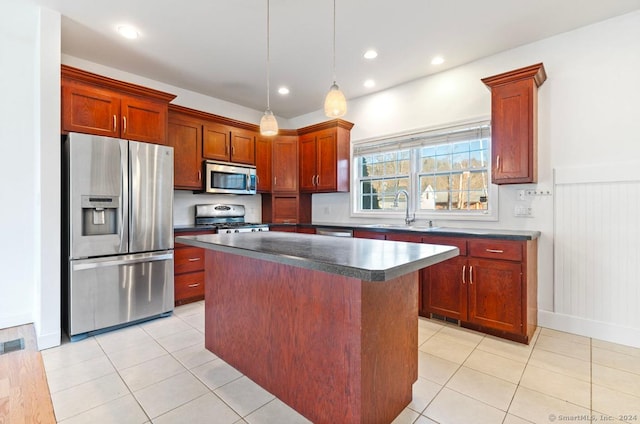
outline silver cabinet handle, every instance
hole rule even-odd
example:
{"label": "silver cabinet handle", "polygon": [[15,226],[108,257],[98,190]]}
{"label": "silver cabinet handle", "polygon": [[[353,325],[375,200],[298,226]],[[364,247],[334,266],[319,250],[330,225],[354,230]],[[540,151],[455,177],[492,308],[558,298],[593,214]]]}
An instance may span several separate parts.
{"label": "silver cabinet handle", "polygon": [[486,252],[493,253],[504,253],[504,250],[494,249],[486,249]]}
{"label": "silver cabinet handle", "polygon": [[466,280],[465,276],[466,272],[466,265],[463,266],[462,276],[462,280],[463,284],[466,284]]}
{"label": "silver cabinet handle", "polygon": [[197,257],[199,258],[189,258],[188,261],[191,262],[195,262],[201,260],[201,258]]}
{"label": "silver cabinet handle", "polygon": [[277,185],[277,176],[274,176],[274,186]]}
{"label": "silver cabinet handle", "polygon": [[125,134],[127,130],[127,123],[126,116],[123,116],[123,134]]}
{"label": "silver cabinet handle", "polygon": [[496,160],[496,170],[499,170],[500,168],[500,155],[497,155]]}
{"label": "silver cabinet handle", "polygon": [[473,266],[470,266],[470,283],[472,286],[473,282]]}
{"label": "silver cabinet handle", "polygon": [[117,128],[117,117],[114,113],[113,118],[113,132],[116,132]]}
{"label": "silver cabinet handle", "polygon": [[319,175],[316,175],[316,184],[314,185],[319,186]]}
{"label": "silver cabinet handle", "polygon": [[199,286],[201,284],[199,283],[192,283],[194,284],[189,284],[188,287],[190,288],[194,288]]}
{"label": "silver cabinet handle", "polygon": [[202,177],[200,176],[202,175],[200,170],[199,172],[198,170],[198,181],[201,181]]}

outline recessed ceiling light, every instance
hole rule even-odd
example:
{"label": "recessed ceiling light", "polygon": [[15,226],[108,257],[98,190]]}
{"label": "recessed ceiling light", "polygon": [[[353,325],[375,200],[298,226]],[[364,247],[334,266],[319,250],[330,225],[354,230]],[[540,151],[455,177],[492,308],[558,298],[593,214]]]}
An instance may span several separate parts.
{"label": "recessed ceiling light", "polygon": [[286,95],[290,93],[290,90],[286,87],[283,86],[278,89],[278,93],[282,95]]}
{"label": "recessed ceiling light", "polygon": [[364,54],[364,58],[369,59],[373,59],[377,57],[378,53],[374,50],[370,49],[371,50],[367,50]]}
{"label": "recessed ceiling light", "polygon": [[367,79],[364,83],[363,85],[368,88],[371,88],[375,86],[375,81],[372,79]]}
{"label": "recessed ceiling light", "polygon": [[129,25],[119,25],[117,28],[118,33],[122,36],[128,39],[136,39],[139,37],[139,33],[136,28],[133,27]]}
{"label": "recessed ceiling light", "polygon": [[437,56],[433,58],[431,62],[432,65],[439,65],[443,63],[444,63],[444,58],[441,56]]}

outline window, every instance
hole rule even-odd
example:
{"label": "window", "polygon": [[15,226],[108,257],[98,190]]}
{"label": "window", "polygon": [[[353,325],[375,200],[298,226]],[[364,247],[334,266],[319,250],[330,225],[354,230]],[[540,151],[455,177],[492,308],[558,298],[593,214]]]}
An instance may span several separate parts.
{"label": "window", "polygon": [[[355,215],[370,215],[381,216],[395,214],[406,209],[408,200],[410,211],[431,219],[439,217],[473,219],[487,219],[493,217],[492,204],[496,203],[495,195],[498,191],[490,187],[490,122],[483,121],[449,128],[432,130],[400,137],[362,142],[354,145],[354,200],[353,211]],[[410,196],[398,195],[398,205],[394,206],[395,196],[404,189]]]}

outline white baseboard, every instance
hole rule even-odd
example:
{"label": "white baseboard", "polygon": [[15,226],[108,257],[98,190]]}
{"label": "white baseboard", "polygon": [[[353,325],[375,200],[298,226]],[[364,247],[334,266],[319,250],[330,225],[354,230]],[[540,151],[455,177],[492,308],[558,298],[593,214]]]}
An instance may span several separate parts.
{"label": "white baseboard", "polygon": [[636,328],[626,327],[614,324],[586,319],[584,318],[547,311],[538,310],[538,324],[539,326],[593,338],[619,344],[640,348],[640,329]]}
{"label": "white baseboard", "polygon": [[58,346],[61,344],[61,331],[59,330],[56,332],[45,334],[38,334],[37,337],[38,349],[41,350],[50,348]]}
{"label": "white baseboard", "polygon": [[33,323],[33,319],[31,314],[19,314],[21,315],[4,316],[0,316],[0,329],[8,328],[28,324]]}

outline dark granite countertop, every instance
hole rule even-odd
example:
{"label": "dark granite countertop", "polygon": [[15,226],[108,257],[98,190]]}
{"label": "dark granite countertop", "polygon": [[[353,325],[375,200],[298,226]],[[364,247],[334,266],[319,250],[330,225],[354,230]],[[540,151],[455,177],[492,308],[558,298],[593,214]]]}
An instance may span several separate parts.
{"label": "dark granite countertop", "polygon": [[[490,238],[508,240],[533,240],[539,238],[541,234],[539,231],[513,230],[497,229],[463,228],[446,227],[410,226],[399,224],[361,224],[355,223],[351,224],[335,223],[293,224],[288,224],[277,223],[267,225],[283,227],[282,226],[317,228],[347,229],[352,230],[364,230],[380,232],[412,232],[442,236],[457,237],[480,238]],[[193,224],[175,225],[174,230],[177,236],[180,232],[191,231],[195,231],[212,230],[210,226],[206,226]]]}
{"label": "dark granite countertop", "polygon": [[438,245],[398,242],[353,238],[346,238],[283,232],[265,232],[259,233],[218,234],[212,235],[182,236],[177,237],[178,242],[212,250],[241,255],[264,260],[356,278],[368,281],[386,281],[457,256],[460,251],[455,247]]}
{"label": "dark granite countertop", "polygon": [[432,227],[415,225],[409,226],[398,224],[366,224],[318,223],[312,224],[298,224],[298,226],[304,227],[345,229],[375,231],[380,232],[416,232],[426,235],[430,234],[433,235],[455,237],[484,238],[491,238],[509,240],[533,240],[539,238],[541,234],[539,231],[513,230],[497,229],[465,228],[443,227]]}

